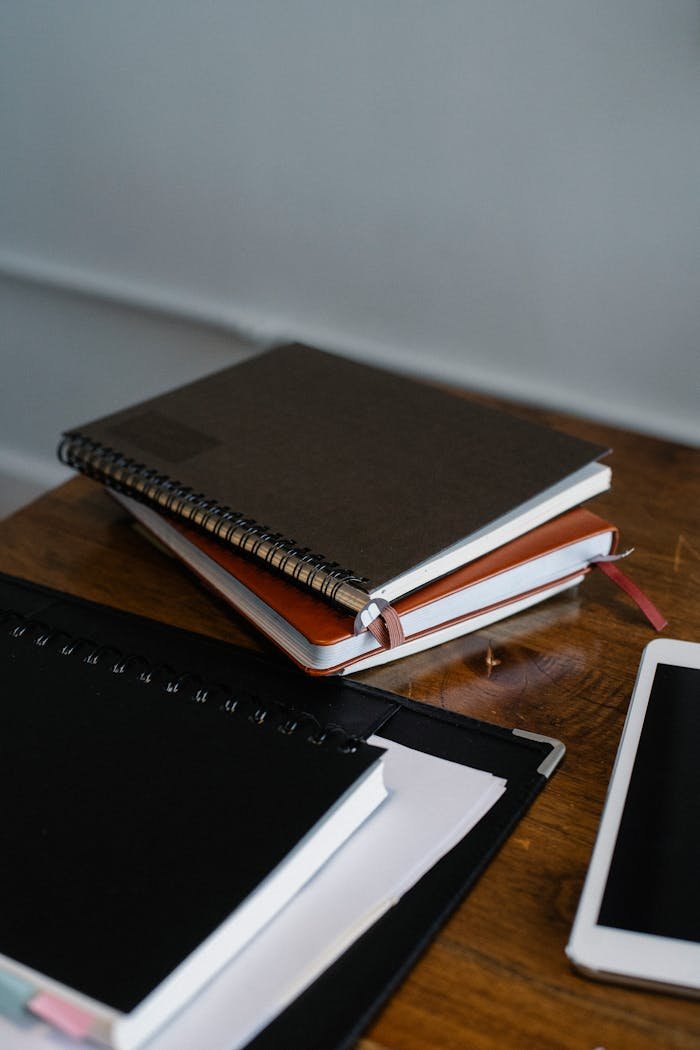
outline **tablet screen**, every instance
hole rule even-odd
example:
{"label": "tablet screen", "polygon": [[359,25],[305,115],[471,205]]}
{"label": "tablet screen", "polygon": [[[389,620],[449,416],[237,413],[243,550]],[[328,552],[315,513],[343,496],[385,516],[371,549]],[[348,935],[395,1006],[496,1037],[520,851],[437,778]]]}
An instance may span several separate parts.
{"label": "tablet screen", "polygon": [[600,925],[700,943],[700,669],[661,664],[657,666],[598,919]]}

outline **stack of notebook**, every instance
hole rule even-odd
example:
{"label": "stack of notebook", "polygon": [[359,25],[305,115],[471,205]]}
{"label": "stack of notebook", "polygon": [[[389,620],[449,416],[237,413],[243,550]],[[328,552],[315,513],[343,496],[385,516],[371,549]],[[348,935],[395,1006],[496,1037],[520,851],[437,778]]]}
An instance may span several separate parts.
{"label": "stack of notebook", "polygon": [[448,640],[527,607],[580,582],[593,560],[609,555],[616,541],[616,529],[578,506],[610,486],[611,469],[597,462],[606,449],[415,381],[304,346],[294,345],[272,350],[176,390],[65,433],[59,450],[62,460],[109,487],[145,528],[310,674],[352,672]]}

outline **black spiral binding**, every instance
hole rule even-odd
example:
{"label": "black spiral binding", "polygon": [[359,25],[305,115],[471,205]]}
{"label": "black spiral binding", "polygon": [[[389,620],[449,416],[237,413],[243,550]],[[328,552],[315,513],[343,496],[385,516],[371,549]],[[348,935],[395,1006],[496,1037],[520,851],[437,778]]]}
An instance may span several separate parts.
{"label": "black spiral binding", "polygon": [[341,753],[355,753],[360,741],[336,724],[322,725],[312,713],[294,709],[277,700],[262,700],[254,694],[233,693],[225,684],[208,684],[197,674],[179,671],[165,664],[152,665],[144,656],[122,653],[118,648],[97,643],[87,638],[78,638],[12,611],[0,611],[0,625],[7,634],[24,644],[51,649],[56,655],[83,660],[86,665],[104,668],[113,675],[124,676],[132,682],[154,686],[163,692],[178,696],[195,704],[214,704],[222,714],[246,717],[253,724],[275,729],[286,736],[304,732],[307,743],[317,746],[333,748]]}
{"label": "black spiral binding", "polygon": [[223,542],[262,560],[280,572],[346,609],[358,613],[366,607],[369,600],[366,579],[313,552],[250,518],[145,465],[125,456],[117,450],[93,441],[78,431],[64,434],[58,449],[58,456],[61,462],[118,491],[178,518],[195,524]]}

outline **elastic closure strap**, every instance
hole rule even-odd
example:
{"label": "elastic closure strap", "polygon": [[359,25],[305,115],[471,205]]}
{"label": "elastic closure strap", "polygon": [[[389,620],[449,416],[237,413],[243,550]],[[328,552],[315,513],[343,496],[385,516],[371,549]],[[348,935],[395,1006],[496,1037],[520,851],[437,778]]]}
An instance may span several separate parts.
{"label": "elastic closure strap", "polygon": [[370,631],[383,649],[392,649],[405,641],[405,636],[399,616],[390,604],[383,599],[373,599],[365,605],[356,616],[354,626],[354,634],[359,634],[366,630]]}
{"label": "elastic closure strap", "polygon": [[591,564],[596,565],[600,570],[632,599],[656,631],[660,631],[667,626],[667,621],[661,612],[651,600],[614,562],[627,554],[612,557],[593,559]]}

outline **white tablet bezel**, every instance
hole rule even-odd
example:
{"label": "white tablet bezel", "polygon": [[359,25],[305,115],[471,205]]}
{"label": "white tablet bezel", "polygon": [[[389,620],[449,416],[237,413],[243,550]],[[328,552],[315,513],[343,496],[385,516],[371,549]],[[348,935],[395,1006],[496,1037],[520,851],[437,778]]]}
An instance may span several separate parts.
{"label": "white tablet bezel", "polygon": [[566,953],[573,964],[587,975],[598,978],[648,986],[661,990],[700,995],[700,943],[693,942],[601,926],[597,922],[635,758],[657,665],[664,664],[700,669],[700,644],[667,639],[657,639],[648,644],[643,653],[611,778],[606,801],[594,849]]}

